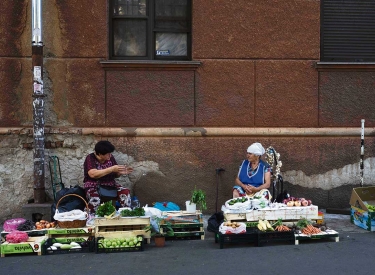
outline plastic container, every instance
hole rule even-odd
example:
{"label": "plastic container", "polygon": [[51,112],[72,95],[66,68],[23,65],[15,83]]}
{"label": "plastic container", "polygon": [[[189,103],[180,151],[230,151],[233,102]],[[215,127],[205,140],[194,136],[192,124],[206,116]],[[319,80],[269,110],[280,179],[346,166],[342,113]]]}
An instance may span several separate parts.
{"label": "plastic container", "polygon": [[[45,243],[42,246],[42,255],[52,255],[61,254],[80,253],[85,253],[94,252],[95,250],[95,237],[83,238],[78,237],[74,238],[70,238],[70,237],[63,240],[61,240],[65,238],[51,238],[47,239]],[[56,250],[47,249],[50,247],[55,243],[70,244],[72,241],[77,242],[81,245],[81,248],[69,249],[64,249],[56,248]]]}
{"label": "plastic container", "polygon": [[220,246],[220,250],[224,248],[224,244],[243,243],[251,243],[255,245],[256,246],[258,246],[258,232],[259,230],[255,228],[246,228],[246,233],[240,234],[224,234],[220,233],[220,232],[215,235],[215,242],[219,242]]}
{"label": "plastic container", "polygon": [[104,247],[103,243],[101,243],[101,240],[104,240],[104,237],[100,237],[96,238],[95,247],[95,252],[98,253],[105,253],[124,252],[139,252],[144,250],[143,243],[144,243],[144,239],[142,235],[138,235],[137,238],[142,238],[142,240],[138,242],[136,246],[131,246],[133,247],[127,246],[128,247],[123,246],[115,247]]}
{"label": "plastic container", "polygon": [[291,231],[277,232],[278,231],[260,232],[258,234],[258,246],[262,246],[265,243],[286,242],[290,242],[288,243],[294,244],[295,240],[295,233],[292,229]]}

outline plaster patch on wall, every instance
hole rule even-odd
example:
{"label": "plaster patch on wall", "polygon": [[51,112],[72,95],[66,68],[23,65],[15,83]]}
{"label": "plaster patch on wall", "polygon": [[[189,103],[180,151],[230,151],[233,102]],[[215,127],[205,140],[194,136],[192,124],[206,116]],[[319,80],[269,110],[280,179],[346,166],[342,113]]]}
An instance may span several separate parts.
{"label": "plaster patch on wall", "polygon": [[[301,171],[290,171],[282,172],[283,179],[294,185],[298,185],[302,187],[311,188],[320,188],[324,190],[328,190],[345,185],[349,185],[358,182],[358,186],[360,183],[360,169],[359,162],[355,164],[350,164],[338,169],[334,169],[323,174],[314,175],[308,176]],[[374,184],[375,171],[371,168],[375,166],[375,158],[369,158],[364,160],[364,176],[364,184]]]}
{"label": "plaster patch on wall", "polygon": [[[53,150],[48,150],[48,155],[54,155],[59,157],[62,180],[66,187],[77,185],[83,186],[83,179],[84,175],[83,166],[86,156],[92,152],[96,142],[98,142],[89,136],[79,140],[74,137],[67,138],[66,135],[64,143],[69,140],[69,143],[74,144],[78,149],[57,148]],[[134,168],[134,172],[127,176],[122,176],[116,179],[118,183],[127,188],[132,189],[135,183],[143,177],[146,177],[148,173],[153,172],[163,175],[159,170],[159,166],[156,162],[150,161],[142,161],[138,162],[131,156],[119,151],[116,151],[112,153],[118,164],[125,164]],[[51,177],[48,164],[48,157],[46,157],[46,191],[52,198],[51,181]],[[56,135],[54,140],[65,137]]]}
{"label": "plaster patch on wall", "polygon": [[128,176],[123,176],[117,179],[118,182],[125,187],[132,189],[135,183],[139,181],[143,177],[147,176],[148,173],[153,172],[163,176],[165,175],[159,170],[159,164],[155,162],[151,161],[144,161],[136,162],[133,157],[123,153],[117,151],[113,153],[113,154],[118,164],[124,164],[132,167],[135,170]]}

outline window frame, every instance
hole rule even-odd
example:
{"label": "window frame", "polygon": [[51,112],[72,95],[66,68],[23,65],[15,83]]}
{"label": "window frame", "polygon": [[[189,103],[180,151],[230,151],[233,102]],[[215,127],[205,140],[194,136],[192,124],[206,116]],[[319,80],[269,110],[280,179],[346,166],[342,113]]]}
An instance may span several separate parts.
{"label": "window frame", "polygon": [[192,61],[192,0],[187,0],[187,28],[186,32],[180,31],[175,30],[176,33],[187,33],[187,52],[186,56],[169,56],[165,55],[159,56],[156,55],[156,48],[155,44],[156,37],[156,33],[161,31],[168,32],[174,32],[173,29],[157,29],[154,27],[155,23],[155,0],[146,0],[146,13],[145,20],[147,20],[146,25],[146,56],[123,56],[119,57],[114,55],[114,32],[113,28],[115,20],[121,20],[121,18],[128,19],[140,19],[136,16],[117,16],[113,14],[113,9],[115,0],[109,0],[108,19],[109,32],[108,33],[108,55],[110,60],[129,60],[134,61],[138,60],[151,61]]}

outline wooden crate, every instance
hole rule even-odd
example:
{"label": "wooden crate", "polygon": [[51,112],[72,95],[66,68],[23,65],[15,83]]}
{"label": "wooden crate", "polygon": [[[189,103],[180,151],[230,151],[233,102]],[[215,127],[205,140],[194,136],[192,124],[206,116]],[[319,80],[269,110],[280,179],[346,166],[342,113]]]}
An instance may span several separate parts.
{"label": "wooden crate", "polygon": [[160,231],[163,232],[167,226],[166,223],[169,222],[174,232],[174,236],[166,236],[166,239],[199,239],[204,240],[205,233],[204,228],[202,212],[197,210],[195,214],[189,213],[185,211],[167,211],[162,213],[164,220],[160,222]]}
{"label": "wooden crate", "polygon": [[224,218],[226,221],[230,221],[230,222],[234,221],[239,222],[247,222],[246,217],[246,213],[226,213],[224,214]]}
{"label": "wooden crate", "polygon": [[95,237],[113,238],[132,237],[136,236],[141,235],[146,239],[147,243],[150,243],[151,233],[150,231],[146,232],[145,228],[150,225],[150,217],[120,217],[122,218],[109,219],[101,218],[97,218],[94,220],[95,230]]}

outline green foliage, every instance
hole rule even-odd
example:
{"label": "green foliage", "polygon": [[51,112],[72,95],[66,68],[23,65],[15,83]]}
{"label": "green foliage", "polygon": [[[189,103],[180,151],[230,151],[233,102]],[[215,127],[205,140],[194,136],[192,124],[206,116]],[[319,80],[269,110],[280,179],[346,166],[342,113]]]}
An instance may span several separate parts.
{"label": "green foliage", "polygon": [[283,221],[282,218],[278,218],[278,220],[273,224],[271,225],[274,227],[283,225]]}
{"label": "green foliage", "polygon": [[144,216],[145,214],[145,212],[143,208],[141,207],[137,208],[132,209],[134,210],[129,210],[125,209],[120,212],[121,216],[124,217],[129,217],[140,216]]}
{"label": "green foliage", "polygon": [[246,222],[246,227],[257,227],[258,226],[258,222]]}
{"label": "green foliage", "polygon": [[96,214],[98,217],[102,217],[110,215],[114,212],[116,211],[115,207],[113,206],[112,201],[108,201],[98,206],[97,211],[96,209]]}
{"label": "green foliage", "polygon": [[196,189],[196,185],[193,191],[192,190],[192,195],[190,201],[190,202],[194,203],[202,209],[200,210],[204,210],[207,209],[206,202],[206,195],[204,191],[200,189]]}
{"label": "green foliage", "polygon": [[301,229],[306,227],[307,225],[312,224],[312,221],[310,221],[305,218],[303,218],[301,217],[300,221],[299,219],[296,225],[297,227],[301,228]]}
{"label": "green foliage", "polygon": [[374,205],[366,204],[366,206],[370,212],[375,211],[375,206]]}
{"label": "green foliage", "polygon": [[[150,225],[145,227],[144,229],[147,232],[151,231],[151,236],[167,236],[171,237],[174,236],[174,231],[170,222],[165,220],[165,219],[154,216],[152,218],[157,221],[157,224],[159,228],[159,232],[158,232]],[[162,227],[163,231],[161,234],[161,222],[163,226]]]}

